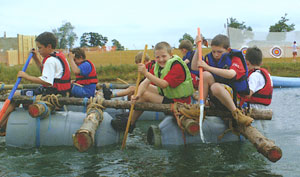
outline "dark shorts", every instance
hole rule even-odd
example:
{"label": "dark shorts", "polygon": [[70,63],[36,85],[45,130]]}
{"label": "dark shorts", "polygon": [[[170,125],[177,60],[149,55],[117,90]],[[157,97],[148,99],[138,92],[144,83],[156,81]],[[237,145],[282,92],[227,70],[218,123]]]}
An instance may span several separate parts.
{"label": "dark shorts", "polygon": [[170,99],[164,96],[162,103],[163,104],[167,104],[174,103],[174,100],[172,99]]}
{"label": "dark shorts", "polygon": [[40,94],[44,95],[57,94],[61,94],[63,96],[69,95],[68,94],[69,91],[59,92],[55,89],[53,88],[46,88],[41,86],[35,89],[27,89],[21,90],[21,95],[29,96],[42,95]]}

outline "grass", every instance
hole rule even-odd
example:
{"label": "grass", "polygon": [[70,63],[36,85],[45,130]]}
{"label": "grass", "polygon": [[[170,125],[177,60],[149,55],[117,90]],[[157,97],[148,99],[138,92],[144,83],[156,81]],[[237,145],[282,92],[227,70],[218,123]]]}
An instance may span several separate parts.
{"label": "grass", "polygon": [[[119,51],[102,53],[95,51],[87,52],[87,59],[91,60],[95,64],[97,72],[98,78],[101,82],[116,82],[116,78],[120,78],[130,83],[135,83],[137,76],[137,68],[134,62],[134,56],[140,51],[136,50],[132,50],[128,51]],[[300,57],[295,61],[291,58],[282,58],[278,59],[274,58],[263,58],[263,66],[270,71],[271,75],[278,76],[296,77],[300,77]],[[9,67],[0,63],[0,82],[4,82],[6,84],[14,84],[17,78],[16,76],[18,71],[22,70],[22,65]],[[41,75],[39,70],[35,64],[30,64],[26,72],[27,73],[34,76],[39,76]],[[154,58],[153,53],[153,49],[147,51],[150,58]],[[174,50],[174,54],[183,57],[179,50]],[[203,55],[206,55],[211,50],[204,48],[203,51]],[[22,83],[25,84],[29,83],[28,81],[22,80]],[[72,79],[76,79],[75,78],[74,74],[71,75]]]}

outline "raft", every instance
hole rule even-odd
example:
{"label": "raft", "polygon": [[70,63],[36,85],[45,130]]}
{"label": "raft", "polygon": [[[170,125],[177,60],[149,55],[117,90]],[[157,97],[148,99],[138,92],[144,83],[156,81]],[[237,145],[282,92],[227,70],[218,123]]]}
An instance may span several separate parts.
{"label": "raft", "polygon": [[294,87],[300,87],[300,77],[285,77],[275,76],[271,76],[272,81],[273,83],[273,87],[280,88],[282,88],[287,87],[285,88]]}
{"label": "raft", "polygon": [[[81,112],[65,111],[58,111],[53,114],[47,118],[39,120],[40,119],[32,118],[28,113],[28,111],[21,108],[16,108],[16,110],[11,113],[8,120],[6,131],[6,145],[9,146],[27,148],[45,146],[73,146],[72,136],[81,126],[86,115],[86,114]],[[95,136],[95,146],[99,147],[107,145],[116,144],[121,142],[120,133],[114,130],[110,124],[112,117],[105,111],[103,115],[104,118],[97,130]]]}

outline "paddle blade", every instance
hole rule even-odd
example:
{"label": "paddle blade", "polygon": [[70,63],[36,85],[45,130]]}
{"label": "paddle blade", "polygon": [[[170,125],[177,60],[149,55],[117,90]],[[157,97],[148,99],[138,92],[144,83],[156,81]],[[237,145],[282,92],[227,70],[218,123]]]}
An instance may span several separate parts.
{"label": "paddle blade", "polygon": [[3,106],[0,112],[0,122],[2,120],[3,116],[5,113],[8,107],[9,106],[11,101],[9,99],[5,99],[7,100],[5,101]]}

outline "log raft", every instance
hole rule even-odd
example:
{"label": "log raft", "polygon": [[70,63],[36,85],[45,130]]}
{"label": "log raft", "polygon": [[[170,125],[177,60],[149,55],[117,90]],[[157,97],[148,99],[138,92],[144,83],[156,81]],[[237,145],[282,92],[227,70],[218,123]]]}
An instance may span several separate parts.
{"label": "log raft", "polygon": [[[244,136],[255,146],[259,153],[263,154],[267,158],[271,161],[274,162],[278,161],[282,156],[282,152],[280,148],[275,145],[274,141],[270,140],[265,137],[255,128],[251,126],[245,127],[238,127],[238,131]],[[172,114],[171,105],[169,104],[144,103],[143,103],[135,103],[135,110],[163,112],[167,114]],[[129,109],[132,104],[128,101],[122,101],[118,100],[114,101],[106,100],[102,102],[103,106],[108,108],[125,109]],[[74,97],[67,98],[59,98],[59,103],[63,105],[84,105],[84,101],[83,98],[72,98]],[[272,117],[272,110],[254,110],[255,114],[250,110],[250,116],[255,119],[264,117]],[[206,115],[210,116],[227,117],[231,117],[231,113],[229,112],[217,110],[210,109],[206,109]],[[32,98],[25,96],[14,96],[11,101],[18,104],[22,103],[29,104],[33,102]],[[98,119],[96,114],[88,115],[90,117],[89,121],[92,122],[95,120],[100,120],[101,118]],[[78,148],[79,151],[84,151],[92,145],[83,146]],[[7,98],[7,96],[0,95],[0,101],[5,101]],[[79,142],[81,139],[81,135],[77,138]],[[89,99],[88,104],[92,103]]]}

